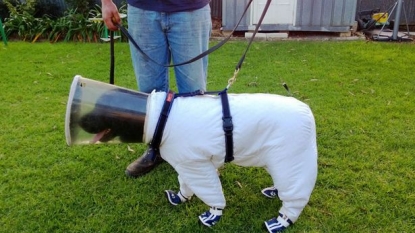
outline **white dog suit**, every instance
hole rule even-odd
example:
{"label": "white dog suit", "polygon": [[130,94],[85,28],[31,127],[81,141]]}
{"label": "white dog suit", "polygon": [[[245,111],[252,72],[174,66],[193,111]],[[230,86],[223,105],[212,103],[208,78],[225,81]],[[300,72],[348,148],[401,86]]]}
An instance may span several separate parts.
{"label": "white dog suit", "polygon": [[[295,98],[269,94],[228,94],[230,110],[233,123],[234,159],[232,163],[242,166],[264,167],[272,177],[274,187],[278,190],[278,195],[282,202],[282,206],[279,212],[286,215],[291,221],[295,222],[308,202],[316,181],[317,173],[317,155],[316,132],[314,118],[309,106]],[[220,180],[216,170],[224,164],[226,146],[223,128],[221,100],[219,96],[203,95],[190,97],[179,97],[174,100],[163,134],[160,146],[160,154],[178,173],[181,193],[188,198],[194,194],[209,206],[223,209],[226,205]],[[148,98],[144,134],[144,142],[151,142],[166,95],[166,92],[152,92]]]}

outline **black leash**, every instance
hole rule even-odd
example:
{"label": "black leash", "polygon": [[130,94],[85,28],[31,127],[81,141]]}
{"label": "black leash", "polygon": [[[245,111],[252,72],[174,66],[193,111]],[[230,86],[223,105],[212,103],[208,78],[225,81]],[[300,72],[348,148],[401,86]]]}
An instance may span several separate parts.
{"label": "black leash", "polygon": [[[172,67],[185,65],[193,62],[202,58],[215,51],[224,45],[232,36],[238,27],[240,23],[246,14],[253,0],[249,0],[239,20],[228,37],[209,49],[195,57],[185,62],[177,64],[161,64],[154,60],[150,57],[144,52],[133,38],[126,28],[119,24],[116,25],[120,30],[129,40],[140,53],[148,60],[158,65],[165,67]],[[236,80],[236,76],[241,68],[247,53],[260,27],[272,0],[267,0],[260,18],[256,26],[253,34],[250,40],[246,49],[238,63],[235,69],[234,75],[228,82],[228,89],[232,83]],[[111,31],[111,62],[110,79],[110,83],[113,84],[114,82],[114,66],[113,61],[114,63],[113,38],[113,31]]]}
{"label": "black leash", "polygon": [[257,33],[258,32],[263,20],[265,17],[267,11],[268,11],[270,4],[272,0],[267,0],[266,5],[265,3],[264,9],[259,20],[257,25],[256,26],[253,34],[250,40],[246,49],[238,63],[235,68],[234,75],[228,80],[228,84],[226,88],[227,89],[229,89],[232,84],[236,81],[236,77],[238,73],[241,68],[247,53]]}
{"label": "black leash", "polygon": [[110,84],[114,84],[114,68],[115,64],[114,47],[114,31],[110,31]]}
{"label": "black leash", "polygon": [[[185,65],[193,62],[202,58],[215,51],[225,44],[230,39],[242,20],[249,8],[253,0],[250,0],[247,4],[242,15],[237,24],[229,35],[229,36],[214,46],[210,48],[204,52],[193,58],[185,62],[177,64],[161,64],[154,60],[145,53],[136,42],[129,33],[127,29],[121,25],[117,24],[117,26],[120,30],[130,41],[134,46],[145,58],[146,59],[160,66],[167,67],[172,67]],[[272,0],[267,0],[270,1]]]}
{"label": "black leash", "polygon": [[272,0],[267,0],[263,11],[253,34],[245,51],[241,58],[236,67],[236,70],[238,70],[240,69],[248,51],[252,43],[255,36],[259,30],[260,27],[268,9]]}
{"label": "black leash", "polygon": [[[227,91],[236,79],[237,74],[241,68],[247,53],[259,29],[271,3],[271,0],[267,0],[263,11],[253,34],[246,49],[238,63],[235,69],[234,76],[228,80],[228,85],[223,91],[209,92],[196,91],[191,93],[175,94],[169,90],[155,129],[152,141],[149,145],[157,151],[160,145],[163,133],[171,107],[175,97],[187,97],[197,95],[210,94],[214,93],[220,95],[221,99],[223,117],[222,115],[223,124],[223,128],[225,135],[226,153],[225,158],[225,162],[230,162],[234,160],[233,139],[233,126]],[[250,0],[246,6],[244,11],[240,19],[229,36],[213,47],[193,58],[185,62],[177,64],[165,64],[167,65],[160,64],[148,56],[140,47],[124,27],[120,25],[116,25],[126,37],[127,36],[130,41],[143,56],[150,61],[161,66],[168,67],[172,67],[179,66],[191,63],[215,51],[228,41],[236,30],[246,13],[253,0]],[[113,44],[111,45],[111,67],[110,82],[112,85],[114,81],[113,74]],[[112,37],[110,42],[114,42]]]}

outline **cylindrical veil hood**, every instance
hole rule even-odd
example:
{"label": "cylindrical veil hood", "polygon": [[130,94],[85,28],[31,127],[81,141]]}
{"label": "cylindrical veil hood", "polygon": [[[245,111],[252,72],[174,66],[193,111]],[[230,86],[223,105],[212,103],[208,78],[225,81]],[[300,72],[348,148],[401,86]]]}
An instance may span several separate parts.
{"label": "cylindrical veil hood", "polygon": [[88,144],[100,142],[112,142],[117,143],[121,142],[132,143],[139,143],[143,142],[143,132],[146,115],[146,109],[148,94],[88,79],[77,75],[75,76],[71,86],[66,110],[65,131],[66,141],[68,145],[79,144]]}

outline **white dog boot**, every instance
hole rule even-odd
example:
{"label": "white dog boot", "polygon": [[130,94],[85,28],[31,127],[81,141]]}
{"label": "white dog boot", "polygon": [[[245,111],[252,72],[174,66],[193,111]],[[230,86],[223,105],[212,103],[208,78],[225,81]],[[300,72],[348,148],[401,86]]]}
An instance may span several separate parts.
{"label": "white dog boot", "polygon": [[293,224],[293,223],[287,216],[280,213],[279,212],[279,216],[277,218],[273,218],[267,221],[265,221],[265,225],[269,233],[274,233],[281,232],[287,228],[289,226]]}
{"label": "white dog boot", "polygon": [[170,190],[165,190],[165,193],[166,197],[171,204],[173,205],[177,205],[187,201],[191,199],[191,197],[185,197],[180,191],[176,194],[174,191]]}
{"label": "white dog boot", "polygon": [[213,226],[218,223],[222,215],[222,209],[211,207],[210,210],[205,212],[199,216],[199,219],[202,224],[209,227]]}

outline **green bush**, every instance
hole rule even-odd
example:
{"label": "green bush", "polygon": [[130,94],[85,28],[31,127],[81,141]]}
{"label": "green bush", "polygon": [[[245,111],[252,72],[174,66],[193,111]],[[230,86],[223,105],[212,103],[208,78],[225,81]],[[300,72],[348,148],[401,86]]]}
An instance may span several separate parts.
{"label": "green bush", "polygon": [[17,0],[5,0],[5,3],[10,13],[10,17],[5,20],[5,28],[6,34],[10,35],[17,34],[18,37],[24,41],[34,39],[39,34],[43,27],[42,25],[42,20],[34,17],[36,0],[28,0],[22,3]]}
{"label": "green bush", "polygon": [[36,0],[27,0],[23,2],[22,2],[18,0],[4,0],[4,2],[11,14],[18,14],[25,13],[34,16],[35,12]]}
{"label": "green bush", "polygon": [[73,10],[68,10],[65,14],[65,16],[60,18],[55,22],[51,32],[48,38],[50,41],[55,42],[61,39],[65,41],[72,41],[93,42],[91,41],[97,42],[99,37],[98,36],[103,29],[103,24],[99,24],[92,22],[86,17],[84,17],[81,13],[77,13],[75,9],[71,9]]}
{"label": "green bush", "polygon": [[[10,38],[34,42],[47,39],[51,42],[64,41],[93,42],[98,42],[104,33],[105,27],[103,23],[97,23],[89,20],[89,18],[101,18],[101,9],[99,5],[95,5],[94,7],[89,7],[87,12],[80,11],[79,8],[70,8],[65,12],[63,16],[56,18],[56,16],[45,14],[39,17],[39,11],[36,11],[36,0],[29,0],[23,3],[17,0],[5,0],[5,3],[10,13],[4,22],[6,34]],[[125,5],[120,7],[120,13],[126,13],[126,9]]]}

